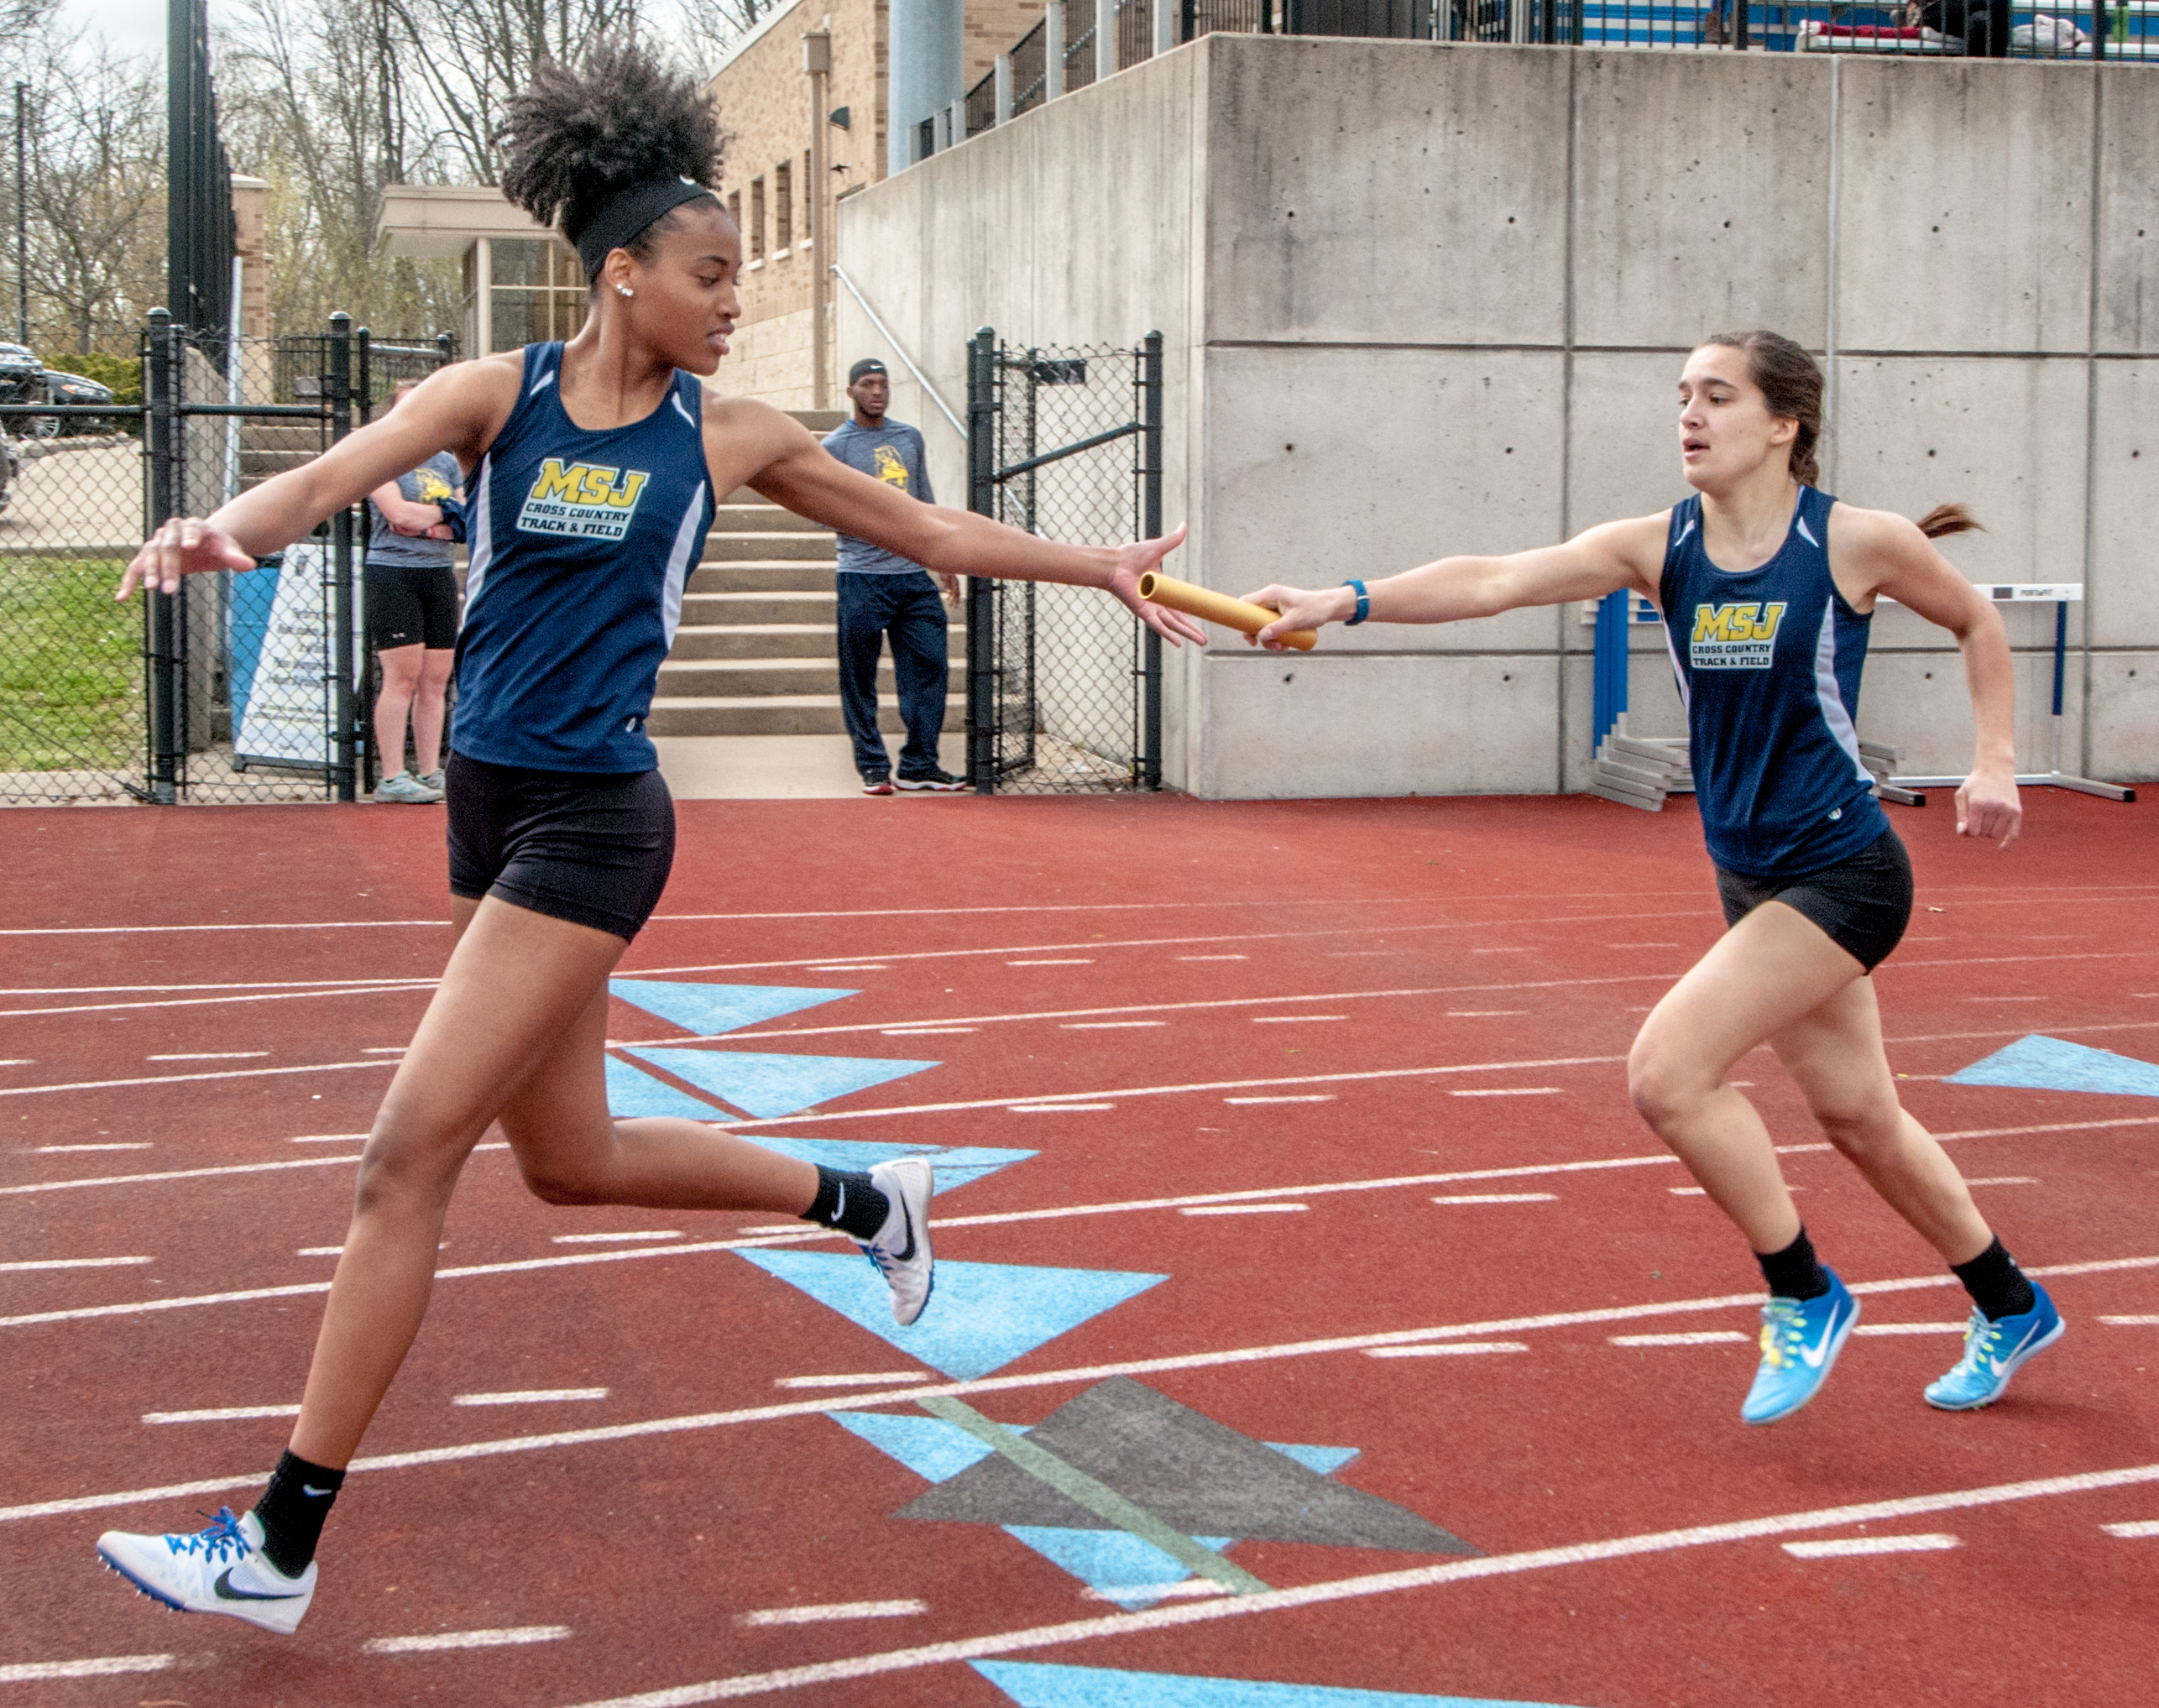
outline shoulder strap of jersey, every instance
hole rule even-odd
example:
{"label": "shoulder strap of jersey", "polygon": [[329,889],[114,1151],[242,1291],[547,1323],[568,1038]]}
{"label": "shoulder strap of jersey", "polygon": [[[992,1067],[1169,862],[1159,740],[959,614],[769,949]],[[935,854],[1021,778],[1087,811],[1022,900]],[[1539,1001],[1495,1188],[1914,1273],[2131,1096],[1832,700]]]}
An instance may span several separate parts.
{"label": "shoulder strap of jersey", "polygon": [[1795,521],[1795,531],[1822,555],[1823,561],[1827,562],[1827,520],[1834,499],[1810,485],[1802,485]]}
{"label": "shoulder strap of jersey", "polygon": [[1673,603],[1670,585],[1682,546],[1700,527],[1700,494],[1691,494],[1672,507],[1668,528],[1667,546],[1659,579],[1659,603],[1669,617]]}

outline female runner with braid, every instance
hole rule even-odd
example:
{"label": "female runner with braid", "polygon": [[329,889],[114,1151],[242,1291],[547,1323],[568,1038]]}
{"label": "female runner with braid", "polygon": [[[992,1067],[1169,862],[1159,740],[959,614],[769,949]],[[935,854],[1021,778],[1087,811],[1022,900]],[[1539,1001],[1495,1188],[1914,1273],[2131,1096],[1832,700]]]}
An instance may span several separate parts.
{"label": "female runner with braid", "polygon": [[1679,383],[1679,441],[1691,496],[1668,512],[1594,527],[1564,545],[1497,558],[1447,558],[1384,580],[1315,592],[1273,586],[1249,597],[1281,614],[1257,639],[1334,621],[1450,622],[1628,590],[1659,605],[1686,708],[1697,799],[1729,931],[1651,1011],[1631,1050],[1628,1081],[1634,1106],[1749,1241],[1769,1286],[1759,1367],[1741,1414],[1751,1424],[1786,1418],[1818,1392],[1858,1315],[1858,1301],[1817,1258],[1794,1207],[1761,1116],[1726,1077],[1738,1059],[1767,1042],[1801,1089],[1825,1133],[1882,1198],[1941,1253],[1974,1300],[1962,1359],[1923,1396],[1940,1409],[1973,1409],[1998,1399],[2016,1367],[2063,1331],[2051,1299],[2021,1273],[1982,1217],[1942,1147],[1898,1104],[1870,974],[1901,938],[1913,901],[1910,862],[1872,792],[1853,729],[1860,668],[1875,601],[1890,597],[1958,636],[1979,729],[1976,761],[1956,797],[1958,833],[2010,843],[2020,824],[2012,750],[2012,663],[2000,615],[1928,541],[1976,525],[1959,507],[1941,507],[1920,523],[1842,504],[1815,488],[1823,379],[1810,357],[1790,339],[1760,332],[1714,336],[1691,355]]}
{"label": "female runner with braid", "polygon": [[208,517],[168,523],[128,567],[119,597],[140,583],[171,594],[186,572],[248,568],[390,478],[447,449],[468,473],[471,563],[447,776],[453,953],[375,1120],[292,1441],[256,1507],[192,1536],[107,1533],[98,1553],[144,1592],[180,1611],[224,1612],[282,1634],[294,1631],[316,1590],[315,1545],[348,1464],[422,1322],[447,1205],[473,1145],[499,1120],[531,1189],[546,1201],[793,1214],[856,1237],[891,1285],[896,1319],[912,1322],[931,1291],[928,1163],[908,1157],[851,1175],[799,1162],[687,1120],[610,1120],[604,1073],[609,974],[659,899],[672,856],[673,811],[643,723],[717,494],[746,485],[815,521],[943,572],[1102,587],[1168,635],[1201,639],[1197,625],[1141,603],[1136,583],[1182,536],[1116,549],[1066,547],[912,499],[833,459],[808,431],[762,403],[708,397],[695,376],[714,371],[737,316],[740,237],[713,192],[721,144],[716,117],[693,83],[664,74],[635,50],[598,54],[582,73],[545,67],[515,107],[505,193],[578,248],[594,294],[577,337],[456,365],[431,376],[395,410],[306,467],[269,481]]}

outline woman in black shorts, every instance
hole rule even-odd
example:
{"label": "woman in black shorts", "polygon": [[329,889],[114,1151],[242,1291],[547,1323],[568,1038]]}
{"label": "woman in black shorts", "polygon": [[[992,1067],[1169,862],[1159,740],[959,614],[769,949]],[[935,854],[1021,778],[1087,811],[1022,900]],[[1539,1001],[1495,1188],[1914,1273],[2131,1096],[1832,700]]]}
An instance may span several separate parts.
{"label": "woman in black shorts", "polygon": [[470,558],[448,775],[454,952],[375,1120],[291,1444],[254,1511],[191,1536],[105,1535],[104,1560],[165,1604],[291,1632],[313,1596],[321,1522],[425,1314],[444,1214],[461,1167],[484,1131],[498,1121],[532,1191],[549,1202],[794,1214],[855,1236],[891,1284],[895,1318],[911,1323],[930,1293],[929,1164],[907,1157],[856,1174],[814,1167],[685,1119],[612,1120],[605,1095],[607,978],[660,896],[673,849],[673,812],[642,723],[717,494],[746,485],[807,517],[944,572],[1102,587],[1172,639],[1201,631],[1138,600],[1136,583],[1183,535],[1116,548],[1068,547],[916,500],[833,459],[808,431],[765,404],[704,394],[736,317],[741,239],[716,196],[719,128],[701,91],[633,49],[596,54],[581,74],[547,66],[515,107],[505,192],[578,248],[594,295],[577,338],[456,365],[428,378],[401,406],[304,467],[266,483],[206,519],[170,522],[136,556],[122,582],[175,591],[186,572],[245,568],[394,475],[447,448],[468,473]]}
{"label": "woman in black shorts", "polygon": [[1942,507],[1920,523],[1842,504],[1814,488],[1823,379],[1810,357],[1788,338],[1758,332],[1716,336],[1693,352],[1679,381],[1679,442],[1692,496],[1667,512],[1592,528],[1566,544],[1498,558],[1447,558],[1383,581],[1316,592],[1273,586],[1250,597],[1282,614],[1257,639],[1335,621],[1448,622],[1629,590],[1658,603],[1688,713],[1691,766],[1729,931],[1650,1012],[1629,1057],[1634,1106],[1750,1241],[1769,1286],[1759,1368],[1741,1415],[1755,1424],[1789,1416],[1818,1391],[1858,1316],[1858,1300],[1814,1256],[1760,1115],[1727,1076],[1738,1058],[1767,1042],[1799,1085],[1825,1133],[1880,1195],[1943,1256],[1974,1300],[1963,1358],[1923,1396],[1940,1409],[1973,1409],[1996,1399],[2019,1365],[2062,1334],[2059,1315],[1996,1240],[1941,1147],[1900,1105],[1885,1056],[1871,973],[1901,938],[1913,901],[1911,866],[1872,793],[1853,724],[1869,619],[1877,598],[1890,597],[1956,635],[1963,652],[1979,739],[1973,771],[1957,793],[1958,833],[2010,842],[2021,820],[2014,775],[2011,659],[1999,614],[1930,544],[1930,538],[1975,525],[1958,507]]}
{"label": "woman in black shorts", "polygon": [[[439,763],[449,679],[459,623],[452,539],[463,535],[448,518],[462,512],[462,472],[455,458],[444,452],[369,494],[369,535],[363,565],[363,603],[369,640],[382,676],[372,721],[381,776],[374,795],[380,802],[423,804],[442,801],[444,777]],[[393,389],[389,408],[393,410],[421,382],[409,379]],[[404,763],[409,713],[415,764],[409,770]]]}

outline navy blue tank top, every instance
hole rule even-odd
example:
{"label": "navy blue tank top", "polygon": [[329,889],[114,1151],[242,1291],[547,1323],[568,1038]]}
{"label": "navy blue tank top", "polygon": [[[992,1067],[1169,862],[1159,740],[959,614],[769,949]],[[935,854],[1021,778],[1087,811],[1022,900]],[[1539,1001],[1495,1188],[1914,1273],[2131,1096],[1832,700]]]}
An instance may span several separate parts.
{"label": "navy blue tank top", "polygon": [[1836,589],[1827,561],[1827,523],[1833,497],[1803,486],[1788,534],[1775,556],[1756,570],[1731,573],[1712,564],[1703,548],[1700,496],[1691,496],[1672,509],[1660,593],[1666,636],[1688,719],[1691,763],[1707,847],[1717,865],[1753,877],[1790,876],[1821,870],[1862,850],[1890,828],[1860,756],[1854,716],[1871,618],[1857,614]]}
{"label": "navy blue tank top", "polygon": [[695,375],[677,370],[661,404],[642,421],[590,432],[572,423],[559,399],[561,343],[527,346],[520,400],[482,462],[470,494],[470,567],[456,666],[457,692],[451,740],[457,752],[490,764],[552,770],[625,774],[654,770],[657,756],[643,724],[679,619],[685,582],[715,513],[702,435],[702,391]]}

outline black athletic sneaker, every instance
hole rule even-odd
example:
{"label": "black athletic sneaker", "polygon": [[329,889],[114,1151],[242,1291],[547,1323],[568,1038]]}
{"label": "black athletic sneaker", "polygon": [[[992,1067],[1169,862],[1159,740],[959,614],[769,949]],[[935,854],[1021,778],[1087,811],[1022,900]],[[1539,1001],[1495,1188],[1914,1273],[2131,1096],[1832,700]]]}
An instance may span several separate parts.
{"label": "black athletic sneaker", "polygon": [[862,780],[862,793],[870,796],[890,796],[894,792],[891,778],[886,774],[865,775]]}
{"label": "black athletic sneaker", "polygon": [[897,780],[896,788],[904,792],[959,792],[970,789],[972,786],[965,778],[939,770],[917,776],[900,776]]}

